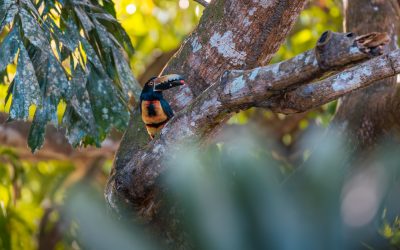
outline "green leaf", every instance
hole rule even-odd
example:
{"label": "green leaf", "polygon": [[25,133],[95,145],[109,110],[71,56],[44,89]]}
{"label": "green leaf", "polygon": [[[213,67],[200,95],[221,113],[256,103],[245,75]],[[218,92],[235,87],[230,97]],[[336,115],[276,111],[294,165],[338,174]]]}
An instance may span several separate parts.
{"label": "green leaf", "polygon": [[91,145],[95,144],[96,146],[100,147],[100,140],[97,134],[96,128],[92,133],[92,130],[85,121],[84,122],[76,112],[72,106],[67,106],[63,119],[63,122],[66,127],[66,136],[70,144],[75,147],[81,144],[85,145]]}
{"label": "green leaf", "polygon": [[0,2],[0,34],[6,25],[12,22],[13,22],[14,18],[18,12],[18,7],[13,0],[7,0]]}
{"label": "green leaf", "polygon": [[41,89],[42,95],[43,96],[42,101],[37,107],[28,138],[28,144],[32,151],[33,152],[42,147],[44,141],[46,125],[51,121],[53,125],[58,126],[57,107],[62,97],[65,97],[69,91],[69,85],[63,69],[52,53],[44,53],[32,45],[29,49],[32,59],[32,63],[36,71],[36,76]]}
{"label": "green leaf", "polygon": [[118,30],[117,34],[118,34],[117,38],[118,38],[120,43],[123,44],[124,48],[130,57],[134,54],[135,51],[131,41],[128,34],[126,32],[121,25],[121,24],[118,23],[117,30]]}
{"label": "green leaf", "polygon": [[[62,99],[68,104],[61,124],[66,127],[68,140],[75,146],[81,143],[100,144],[110,130],[115,127],[121,130],[126,128],[129,118],[129,112],[126,105],[129,92],[140,93],[140,88],[132,74],[128,61],[125,57],[123,49],[127,49],[129,54],[134,51],[128,36],[115,17],[114,5],[112,1],[106,0],[100,3],[96,1],[55,0],[21,0],[16,4],[10,0],[0,0],[0,13],[5,13],[4,8],[14,6],[15,10],[11,13],[11,17],[4,17],[8,22],[12,22],[17,15],[18,21],[14,21],[14,26],[1,44],[0,61],[2,71],[14,58],[20,49],[20,53],[17,62],[17,73],[10,85],[6,101],[12,95],[10,119],[27,119],[29,115],[29,109],[32,104],[37,105],[28,139],[28,144],[34,152],[43,145],[46,126],[50,122],[58,126],[57,108]],[[50,47],[50,41],[55,43],[54,47]],[[69,66],[62,64],[69,60]],[[72,77],[71,81],[67,80],[70,74]]]}
{"label": "green leaf", "polygon": [[55,0],[40,0],[42,1],[38,1],[40,2],[36,4],[40,7],[43,1],[45,2],[44,4],[44,8],[42,12],[41,16],[45,16],[49,14],[52,9],[57,11],[56,5],[55,4]]}
{"label": "green leaf", "polygon": [[17,71],[12,86],[12,101],[10,109],[9,120],[22,119],[27,120],[29,113],[29,109],[32,104],[39,105],[41,98],[39,86],[32,63],[24,46],[20,42],[20,51],[18,59]]}
{"label": "green leaf", "polygon": [[60,101],[61,97],[65,97],[69,89],[69,84],[64,70],[59,62],[52,53],[45,53],[37,48],[30,45],[29,50],[32,60],[33,65],[35,69],[36,76],[44,96],[50,96],[54,97],[57,102],[54,106],[57,106],[59,101]]}
{"label": "green leaf", "polygon": [[[134,53],[134,49],[128,34],[126,32],[123,28],[119,22],[109,21],[105,20],[100,17],[99,16],[98,21],[99,24],[104,26],[105,28],[104,32],[111,34],[114,41],[117,44],[125,49],[129,56],[132,56]],[[96,14],[93,15],[96,16]]]}
{"label": "green leaf", "polygon": [[104,0],[103,3],[104,9],[115,18],[116,18],[116,16],[115,5],[113,1],[109,0]]}
{"label": "green leaf", "polygon": [[105,72],[102,64],[95,51],[91,45],[86,39],[82,38],[80,40],[85,51],[88,59],[96,68],[98,70],[101,72]]}
{"label": "green leaf", "polygon": [[82,26],[86,33],[87,35],[94,27],[94,25],[85,11],[84,11],[80,8],[77,7],[73,9],[75,9],[75,12],[79,19]]}
{"label": "green leaf", "polygon": [[30,128],[29,134],[28,137],[28,145],[31,149],[32,153],[33,153],[42,147],[44,142],[46,127],[49,120],[51,120],[51,115],[54,111],[54,107],[52,104],[51,98],[50,97],[46,97],[43,102],[41,106],[41,107],[36,110],[32,124]]}
{"label": "green leaf", "polygon": [[21,39],[19,34],[19,30],[17,26],[14,26],[3,41],[0,46],[0,72],[4,71],[6,68],[14,59],[18,50],[20,42]]}
{"label": "green leaf", "polygon": [[58,41],[62,43],[70,52],[74,51],[78,45],[78,39],[76,39],[76,36],[72,35],[71,37],[70,35],[63,32],[55,23],[52,18],[48,18],[47,20],[46,18],[46,23],[51,27],[54,34],[54,38]]}
{"label": "green leaf", "polygon": [[116,23],[118,22],[116,18],[110,14],[108,13],[92,13],[94,14],[90,15],[96,19],[100,19],[110,22]]}
{"label": "green leaf", "polygon": [[85,73],[82,68],[78,66],[74,73],[74,77],[71,81],[71,90],[67,98],[67,109],[65,113],[63,118],[63,122],[66,126],[67,130],[66,134],[69,142],[74,146],[77,146],[84,137],[88,136],[94,139],[97,138],[97,133],[95,125],[95,121],[89,97],[89,94],[86,88],[87,77]]}
{"label": "green leaf", "polygon": [[104,75],[99,74],[89,63],[88,68],[89,72],[87,89],[89,93],[93,111],[96,122],[98,126],[98,130],[100,139],[104,139],[106,135],[111,129],[112,127],[116,127],[117,129],[122,130],[127,126],[129,119],[129,113],[118,93],[117,89],[112,83],[111,79]]}
{"label": "green leaf", "polygon": [[115,49],[114,51],[113,49],[113,54],[116,68],[118,73],[120,82],[124,93],[127,93],[132,92],[137,100],[139,100],[140,92],[141,94],[141,89],[140,85],[134,77],[129,64],[125,59],[124,55],[123,54],[120,50]]}
{"label": "green leaf", "polygon": [[21,7],[19,14],[20,17],[22,22],[22,27],[24,32],[24,36],[34,45],[44,51],[49,51],[50,49],[49,43],[46,39],[47,37],[42,29],[36,20],[26,9],[22,8]]}
{"label": "green leaf", "polygon": [[35,6],[32,2],[32,0],[20,0],[20,3],[22,3],[29,8],[29,10],[35,14],[37,18],[40,18],[40,15],[37,9],[37,7],[35,7]]}

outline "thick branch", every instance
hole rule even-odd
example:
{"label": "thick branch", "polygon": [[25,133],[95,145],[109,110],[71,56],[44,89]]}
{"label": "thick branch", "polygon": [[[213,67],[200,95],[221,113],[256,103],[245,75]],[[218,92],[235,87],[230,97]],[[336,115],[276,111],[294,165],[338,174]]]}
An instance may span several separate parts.
{"label": "thick branch", "polygon": [[[368,53],[379,53],[383,44],[387,43],[386,39],[381,43],[371,37],[379,38],[384,36],[370,35],[367,43],[365,36],[358,38],[344,34],[327,33],[323,35],[316,49],[304,53],[290,60],[277,64],[245,71],[239,70],[226,72],[223,77],[200,95],[190,105],[176,115],[166,126],[158,139],[152,141],[147,149],[138,152],[128,166],[121,171],[117,178],[122,177],[124,181],[119,181],[119,188],[128,192],[130,200],[139,201],[149,196],[149,193],[153,192],[156,179],[164,171],[164,166],[161,160],[171,148],[181,142],[201,139],[233,112],[259,105],[267,102],[269,107],[278,108],[284,105],[287,100],[302,106],[302,111],[323,104],[369,84],[374,80],[392,76],[400,71],[400,51],[376,58],[321,81],[297,87],[305,83],[319,78],[323,73],[338,69],[340,65],[338,63],[348,64],[368,58]],[[280,101],[278,93],[285,92],[285,102]],[[285,112],[293,112],[293,107],[280,109]],[[334,39],[339,37],[344,40],[340,43]],[[132,177],[126,182],[126,176]],[[366,47],[368,43],[372,47]]]}
{"label": "thick branch", "polygon": [[[166,97],[172,106],[174,110],[182,110],[222,75],[225,70],[240,69],[240,70],[249,69],[267,64],[283,42],[304,6],[307,0],[282,0],[278,1],[270,0],[239,1],[235,0],[213,0],[204,11],[198,27],[185,41],[179,50],[164,69],[163,74],[175,73],[183,75],[189,84],[179,92],[173,91],[166,93]],[[119,149],[115,158],[114,170],[105,193],[110,205],[114,207],[114,196],[125,192],[114,189],[126,185],[130,182],[129,178],[118,178],[116,184],[114,173],[120,176],[124,175],[122,169],[127,168],[127,164],[134,159],[138,152],[148,145],[148,137],[142,123],[140,116],[136,115],[132,119],[129,128],[124,136]]]}
{"label": "thick branch", "polygon": [[[178,74],[183,75],[188,83],[180,92],[170,91],[166,93],[166,98],[174,110],[180,110],[186,106],[221,76],[225,70],[240,69],[249,69],[267,64],[283,42],[305,4],[308,0],[282,0],[278,1],[270,0],[239,1],[235,0],[213,0],[204,11],[198,27],[184,42],[182,46],[163,70],[162,74]],[[144,128],[136,125],[141,123],[140,117],[134,117],[121,143],[120,149],[116,156],[115,167],[122,168],[132,157],[138,149],[146,145],[149,140],[137,140],[147,136]],[[135,140],[128,139],[135,138]]]}
{"label": "thick branch", "polygon": [[366,87],[376,81],[394,76],[399,73],[400,54],[400,50],[397,50],[387,55],[376,58],[350,69],[344,71],[339,74],[333,76],[318,82],[305,85],[279,96],[275,96],[264,102],[261,106],[269,108],[276,112],[288,114],[292,113],[303,112],[320,106],[329,102],[337,99],[355,90]]}

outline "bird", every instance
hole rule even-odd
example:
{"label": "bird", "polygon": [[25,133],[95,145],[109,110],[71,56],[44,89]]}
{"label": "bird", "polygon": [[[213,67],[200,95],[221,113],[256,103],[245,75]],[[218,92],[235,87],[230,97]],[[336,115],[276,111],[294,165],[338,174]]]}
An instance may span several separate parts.
{"label": "bird", "polygon": [[174,87],[181,86],[185,84],[184,78],[180,75],[176,74],[171,74],[158,77],[153,77],[148,80],[145,84],[142,90],[140,97],[140,104],[139,102],[140,113],[148,133],[152,140],[155,136],[165,125],[174,115],[173,111],[168,102],[164,99],[163,95],[163,91]]}

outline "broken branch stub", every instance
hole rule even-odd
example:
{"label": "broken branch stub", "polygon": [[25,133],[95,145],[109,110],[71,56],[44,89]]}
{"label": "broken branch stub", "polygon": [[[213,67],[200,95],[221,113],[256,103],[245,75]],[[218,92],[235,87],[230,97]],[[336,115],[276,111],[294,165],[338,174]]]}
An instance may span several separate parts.
{"label": "broken branch stub", "polygon": [[315,48],[315,52],[319,67],[323,70],[326,69],[332,70],[337,68],[339,69],[352,62],[356,62],[371,57],[383,54],[383,46],[387,45],[390,41],[390,39],[386,33],[379,33],[375,32],[360,36],[357,36],[353,33],[338,33],[330,31],[327,31],[322,34]]}

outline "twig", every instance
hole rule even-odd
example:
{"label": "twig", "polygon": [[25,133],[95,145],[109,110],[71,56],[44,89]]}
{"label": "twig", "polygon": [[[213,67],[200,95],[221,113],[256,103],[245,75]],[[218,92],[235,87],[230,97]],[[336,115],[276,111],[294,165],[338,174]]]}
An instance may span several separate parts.
{"label": "twig", "polygon": [[206,1],[204,0],[193,0],[196,2],[200,4],[205,7],[206,7],[210,4]]}

